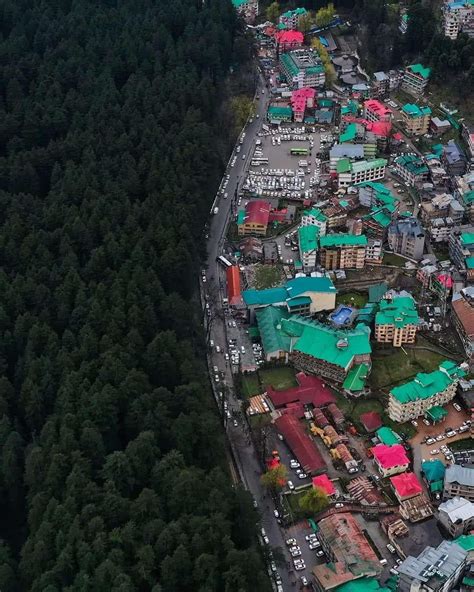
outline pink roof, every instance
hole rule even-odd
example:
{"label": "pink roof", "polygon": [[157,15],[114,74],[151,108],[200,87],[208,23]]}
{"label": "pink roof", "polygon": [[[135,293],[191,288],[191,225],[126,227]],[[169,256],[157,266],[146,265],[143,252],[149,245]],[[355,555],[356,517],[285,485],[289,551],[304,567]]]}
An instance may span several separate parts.
{"label": "pink roof", "polygon": [[304,111],[308,99],[314,99],[316,92],[313,88],[304,87],[304,88],[299,89],[292,92],[291,101],[292,108],[294,112],[299,112]]}
{"label": "pink roof", "polygon": [[271,385],[266,388],[267,394],[275,408],[287,407],[295,402],[303,405],[311,404],[315,407],[320,407],[337,401],[332,392],[327,388],[319,377],[305,375],[302,371],[295,376],[299,386],[280,391],[275,391]]}
{"label": "pink roof", "polygon": [[402,134],[399,132],[395,132],[397,133],[393,134],[393,138],[398,141],[402,140],[403,138]]}
{"label": "pink roof", "polygon": [[268,225],[270,206],[269,202],[262,200],[250,200],[246,206],[245,211],[245,223],[250,224],[259,224],[264,226]]}
{"label": "pink roof", "polygon": [[453,281],[450,275],[444,274],[440,274],[437,276],[437,280],[446,288],[451,289],[453,285]]}
{"label": "pink roof", "polygon": [[380,444],[372,448],[372,452],[379,465],[384,469],[389,469],[398,466],[409,465],[409,460],[403,446],[399,444],[390,446]]}
{"label": "pink roof", "polygon": [[418,479],[414,473],[410,472],[406,472],[392,477],[390,479],[392,485],[400,498],[405,498],[412,497],[419,494],[423,491],[422,487]]}
{"label": "pink roof", "polygon": [[304,40],[304,36],[301,32],[294,30],[283,30],[275,33],[275,38],[278,44],[302,44]]}
{"label": "pink roof", "polygon": [[328,496],[334,495],[337,492],[332,482],[326,474],[322,474],[315,477],[313,477],[312,481],[313,487],[322,489]]}
{"label": "pink roof", "polygon": [[370,122],[365,119],[352,116],[343,116],[343,121],[361,124],[365,126],[367,130],[373,133],[378,136],[389,137],[392,127],[392,123],[389,121],[384,121]]}
{"label": "pink roof", "polygon": [[275,420],[275,425],[279,433],[281,433],[284,439],[306,473],[319,473],[324,471],[328,468],[321,454],[313,441],[309,437],[300,421],[294,416],[289,414],[285,414]]}
{"label": "pink roof", "polygon": [[392,111],[379,101],[374,99],[370,99],[364,102],[364,107],[369,110],[375,113],[379,117],[383,117],[389,115],[391,115]]}

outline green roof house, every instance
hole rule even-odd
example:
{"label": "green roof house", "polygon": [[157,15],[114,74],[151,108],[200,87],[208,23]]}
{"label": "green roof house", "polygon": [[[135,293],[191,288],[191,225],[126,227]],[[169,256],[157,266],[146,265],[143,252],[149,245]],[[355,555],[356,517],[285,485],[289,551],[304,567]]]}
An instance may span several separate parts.
{"label": "green roof house", "polygon": [[390,343],[395,347],[399,347],[403,344],[415,342],[416,334],[419,323],[419,319],[414,299],[409,296],[405,297],[395,297],[390,300],[382,299],[379,304],[379,310],[376,315],[375,320],[375,337],[378,343]]}
{"label": "green roof house", "polygon": [[384,444],[387,446],[392,446],[401,443],[401,437],[389,427],[383,426],[376,431],[376,435],[382,444]]}
{"label": "green roof house", "polygon": [[419,96],[422,95],[426,88],[431,72],[430,68],[425,67],[419,63],[413,64],[406,67],[402,82],[401,89],[415,96]]}

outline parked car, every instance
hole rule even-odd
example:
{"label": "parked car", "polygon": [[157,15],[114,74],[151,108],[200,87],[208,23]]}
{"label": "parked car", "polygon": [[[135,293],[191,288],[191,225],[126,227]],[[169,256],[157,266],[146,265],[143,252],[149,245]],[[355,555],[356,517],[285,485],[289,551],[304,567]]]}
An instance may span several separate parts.
{"label": "parked car", "polygon": [[290,547],[296,545],[297,542],[295,538],[291,538],[286,540],[286,545]]}
{"label": "parked car", "polygon": [[454,402],[453,405],[454,409],[459,412],[461,411],[461,409],[460,405]]}

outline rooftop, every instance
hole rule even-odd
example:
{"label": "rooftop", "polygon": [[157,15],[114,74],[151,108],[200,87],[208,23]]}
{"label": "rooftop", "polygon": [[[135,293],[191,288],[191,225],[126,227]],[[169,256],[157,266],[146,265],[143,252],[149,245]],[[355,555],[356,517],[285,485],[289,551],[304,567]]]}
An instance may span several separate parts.
{"label": "rooftop", "polygon": [[326,474],[322,474],[317,476],[312,479],[312,484],[314,488],[319,488],[323,490],[326,495],[330,496],[335,494],[336,490],[333,483]]}
{"label": "rooftop", "polygon": [[382,299],[379,306],[379,311],[376,315],[375,320],[376,325],[392,325],[399,329],[411,325],[416,325],[419,323],[419,319],[414,299],[411,297],[396,297],[391,300]]}
{"label": "rooftop", "polygon": [[431,114],[431,109],[427,106],[423,106],[421,107],[415,104],[408,103],[402,106],[402,110],[406,115],[412,118],[417,118],[426,116]]}
{"label": "rooftop", "polygon": [[305,295],[309,292],[322,293],[336,293],[336,289],[331,279],[326,277],[299,277],[288,281],[283,286],[261,290],[251,289],[244,291],[242,295],[247,306],[258,305],[284,304],[289,298]]}
{"label": "rooftop", "polygon": [[395,164],[404,168],[414,175],[421,175],[429,172],[429,169],[423,161],[421,157],[409,154],[405,154],[398,157],[394,160]]}
{"label": "rooftop", "polygon": [[448,500],[439,505],[438,510],[440,514],[442,513],[446,514],[450,522],[454,523],[458,521],[458,520],[463,522],[472,519],[474,516],[474,504],[468,500],[457,496]]}
{"label": "rooftop", "polygon": [[298,236],[299,244],[301,252],[306,253],[312,252],[317,250],[318,246],[319,227],[312,225],[305,226],[300,226],[298,230]]}
{"label": "rooftop", "polygon": [[401,443],[401,437],[395,432],[391,428],[383,426],[376,431],[376,435],[381,442],[387,446],[391,446]]}
{"label": "rooftop", "polygon": [[250,200],[245,207],[245,213],[244,224],[251,224],[267,226],[269,218],[270,210],[270,203],[266,201],[262,200]]}
{"label": "rooftop", "polygon": [[424,79],[428,79],[431,73],[431,69],[423,66],[419,63],[415,64],[414,64],[407,66],[407,70],[408,70],[412,73],[417,75],[423,78]]}
{"label": "rooftop", "polygon": [[421,485],[417,477],[414,473],[410,472],[406,472],[394,476],[390,478],[391,483],[394,489],[400,498],[411,497],[420,494],[423,490]]}
{"label": "rooftop", "polygon": [[336,399],[331,390],[325,385],[321,379],[315,376],[307,375],[301,372],[296,375],[298,386],[289,388],[285,390],[276,390],[270,385],[266,385],[266,392],[272,403],[275,408],[279,408],[294,404],[311,405],[316,408],[322,407],[335,402]]}
{"label": "rooftop", "polygon": [[312,208],[308,210],[304,210],[302,213],[302,217],[307,216],[308,216],[312,217],[321,222],[325,222],[327,220],[327,216],[320,210],[317,208]]}
{"label": "rooftop", "polygon": [[446,468],[443,462],[437,459],[435,460],[425,461],[421,466],[422,472],[426,480],[430,483],[439,481],[443,479],[445,474]]}
{"label": "rooftop", "polygon": [[337,173],[351,172],[355,174],[367,171],[386,166],[388,161],[382,158],[371,160],[364,160],[360,161],[352,162],[348,159],[342,159],[337,162],[336,169]]}
{"label": "rooftop", "polygon": [[[413,380],[402,385],[393,388],[389,393],[398,401],[403,404],[409,403],[421,399],[427,399],[443,391],[457,379],[465,376],[465,372],[459,368],[454,363],[454,369],[451,365],[444,368],[442,363],[438,370],[428,373],[418,373]],[[452,364],[452,362],[444,362],[448,364]]]}
{"label": "rooftop", "polygon": [[326,464],[318,449],[305,431],[304,427],[296,417],[290,414],[284,414],[275,420],[275,425],[278,431],[284,438],[289,447],[300,463],[304,471],[308,473],[320,472],[326,470]]}
{"label": "rooftop", "polygon": [[380,444],[372,448],[372,452],[379,465],[384,469],[390,469],[399,466],[409,465],[409,461],[404,447],[400,444],[390,445]]}
{"label": "rooftop", "polygon": [[375,99],[370,99],[364,102],[364,106],[366,110],[370,110],[380,117],[391,115],[392,111],[381,102]]}
{"label": "rooftop", "polygon": [[256,317],[264,351],[267,352],[288,351],[290,344],[290,340],[288,336],[277,329],[281,326],[282,320],[289,317],[289,313],[282,307],[268,306],[256,311]]}
{"label": "rooftop", "polygon": [[474,487],[474,468],[466,466],[456,465],[458,464],[453,464],[447,467],[445,475],[445,483],[457,483],[465,486]]}
{"label": "rooftop", "polygon": [[367,237],[364,235],[340,234],[331,234],[320,238],[320,247],[323,248],[339,247],[350,246],[367,246]]}
{"label": "rooftop", "polygon": [[353,141],[357,136],[357,125],[354,123],[349,123],[346,128],[344,132],[340,134],[339,139],[339,143],[349,142]]}
{"label": "rooftop", "polygon": [[365,387],[365,383],[369,372],[369,367],[365,364],[360,364],[354,366],[349,372],[343,384],[343,388],[348,391],[354,392],[358,392],[362,391]]}

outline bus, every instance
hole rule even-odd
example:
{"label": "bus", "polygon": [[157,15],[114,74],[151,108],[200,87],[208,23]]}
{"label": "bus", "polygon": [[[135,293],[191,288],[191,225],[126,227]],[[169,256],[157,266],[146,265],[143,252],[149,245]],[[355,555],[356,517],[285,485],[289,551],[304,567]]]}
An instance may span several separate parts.
{"label": "bus", "polygon": [[262,157],[254,156],[253,158],[252,156],[252,161],[254,161],[263,164],[268,164],[269,160],[268,157]]}
{"label": "bus", "polygon": [[309,153],[309,149],[305,148],[291,148],[290,150],[290,154],[293,155],[298,155],[307,156]]}
{"label": "bus", "polygon": [[225,268],[233,267],[230,261],[221,255],[217,257],[217,262],[221,263]]}

